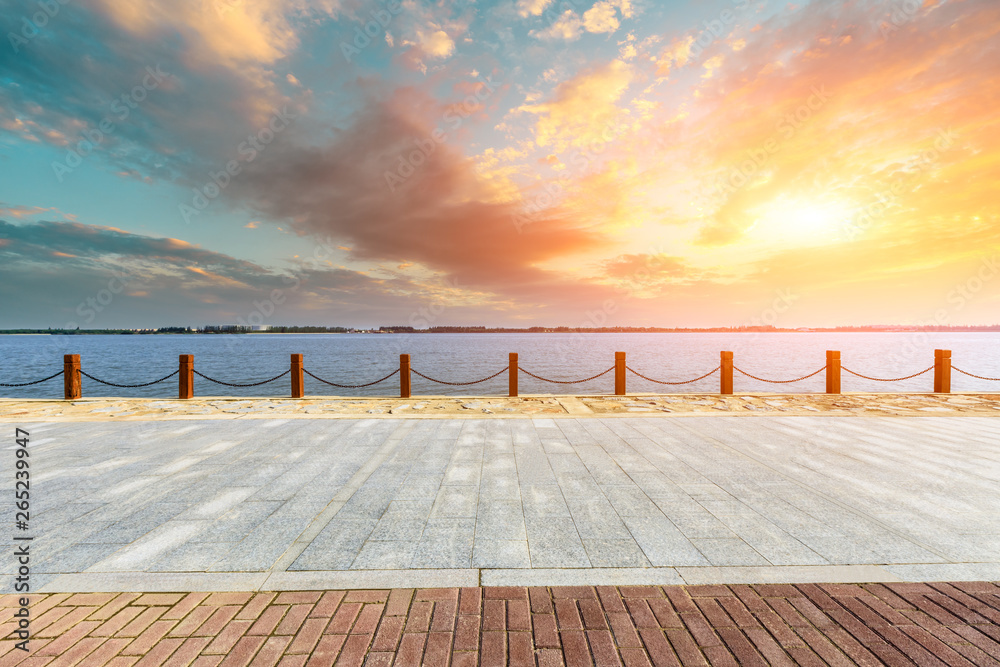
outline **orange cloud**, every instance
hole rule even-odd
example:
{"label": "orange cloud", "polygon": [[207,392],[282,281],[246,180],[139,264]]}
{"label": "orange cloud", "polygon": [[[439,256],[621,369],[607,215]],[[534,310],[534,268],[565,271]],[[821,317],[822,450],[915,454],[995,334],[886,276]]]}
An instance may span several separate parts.
{"label": "orange cloud", "polygon": [[694,37],[690,35],[680,38],[675,38],[661,53],[657,61],[656,77],[668,77],[672,69],[682,67],[687,64],[691,56]]}
{"label": "orange cloud", "polygon": [[[389,188],[384,174],[400,169],[400,160],[414,153],[414,137],[428,137],[439,120],[439,105],[410,89],[384,99],[374,99],[349,132],[342,133],[342,139],[323,151],[279,146],[254,163],[227,189],[271,219],[294,219],[297,232],[348,240],[355,259],[409,263],[456,278],[461,284],[505,293],[560,292],[559,300],[569,300],[587,288],[541,266],[548,260],[600,246],[600,234],[552,211],[519,225],[520,201],[500,197],[491,174],[481,174],[453,142],[443,142],[422,157],[404,179]],[[349,156],[370,155],[372,159],[359,162]]]}
{"label": "orange cloud", "polygon": [[245,283],[226,276],[194,266],[186,266],[186,270],[207,279],[211,283],[220,286],[248,288],[251,287]]}
{"label": "orange cloud", "polygon": [[540,16],[545,10],[554,0],[517,0],[517,10],[522,19],[531,16]]}
{"label": "orange cloud", "polygon": [[14,206],[8,206],[0,205],[0,217],[8,216],[13,218],[20,219],[52,211],[58,210],[53,207],[25,206],[16,205]]}
{"label": "orange cloud", "polygon": [[629,64],[619,60],[615,60],[605,65],[592,68],[558,85],[550,102],[523,106],[518,110],[539,116],[535,125],[535,140],[538,145],[560,151],[569,146],[585,146],[597,140],[602,140],[609,127],[620,121],[626,113],[616,105],[633,78],[632,70]]}
{"label": "orange cloud", "polygon": [[620,25],[615,8],[612,3],[605,0],[600,0],[584,13],[583,18],[583,23],[584,27],[588,32],[595,33],[603,33],[614,32]]}
{"label": "orange cloud", "polygon": [[187,42],[196,59],[232,65],[243,63],[271,64],[288,53],[299,43],[292,17],[316,10],[336,17],[340,10],[339,1],[327,0],[317,3],[307,3],[303,0],[212,0],[205,2],[194,0],[177,0],[167,5],[151,0],[97,0],[104,12],[123,28],[134,34],[142,36],[168,28],[188,37]]}

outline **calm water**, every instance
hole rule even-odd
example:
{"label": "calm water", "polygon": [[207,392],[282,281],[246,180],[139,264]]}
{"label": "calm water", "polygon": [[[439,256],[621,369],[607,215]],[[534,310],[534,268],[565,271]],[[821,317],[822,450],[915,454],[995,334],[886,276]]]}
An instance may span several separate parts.
{"label": "calm water", "polygon": [[[1000,333],[802,333],[776,334],[486,334],[312,335],[0,336],[0,382],[9,383],[39,379],[60,370],[64,353],[80,354],[83,370],[101,379],[122,384],[135,384],[163,377],[177,368],[179,354],[195,354],[195,368],[208,376],[241,384],[270,378],[288,369],[290,353],[305,354],[305,368],[318,376],[342,384],[358,384],[378,379],[398,367],[398,354],[409,352],[413,369],[442,380],[467,381],[486,377],[506,366],[509,352],[519,352],[521,368],[552,379],[576,379],[592,376],[614,365],[614,351],[626,351],[629,366],[650,377],[673,381],[698,377],[719,365],[719,350],[734,350],[736,367],[769,380],[801,377],[824,366],[826,349],[841,349],[843,366],[874,377],[901,377],[932,366],[934,348],[952,349],[954,366],[981,375],[1000,378]],[[451,387],[412,377],[413,395],[507,395],[506,372],[491,381],[469,387]],[[597,394],[613,392],[613,373],[583,384],[563,385],[544,383],[520,374],[520,393],[572,393]],[[261,387],[232,389],[195,377],[196,396],[287,396],[290,392],[288,376]],[[83,377],[83,396],[177,397],[177,378],[146,388],[116,390]],[[878,383],[843,374],[844,391],[931,391],[933,373],[902,382]],[[764,384],[735,373],[735,392],[777,391],[824,392],[824,373],[795,384]],[[306,377],[306,395],[398,396],[398,376],[366,389],[336,389]],[[627,373],[627,390],[649,392],[718,392],[718,374],[693,384],[673,387],[653,384]],[[27,388],[0,388],[0,397],[62,398],[62,377]],[[953,391],[1000,391],[1000,382],[981,381],[953,372]]]}

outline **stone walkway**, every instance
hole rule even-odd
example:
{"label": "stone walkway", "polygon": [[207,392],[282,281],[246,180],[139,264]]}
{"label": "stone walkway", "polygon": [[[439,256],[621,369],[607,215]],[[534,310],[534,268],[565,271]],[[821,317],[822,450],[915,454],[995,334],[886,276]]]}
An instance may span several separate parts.
{"label": "stone walkway", "polygon": [[[0,640],[0,666],[82,665],[126,667],[163,665],[360,666],[500,667],[734,665],[924,665],[973,666],[1000,665],[1000,585],[962,582],[925,584],[816,585],[580,587],[515,587],[190,594],[55,594],[33,597],[30,653],[19,651],[11,639]],[[0,597],[0,633],[6,637],[14,628],[11,618],[15,596]]]}
{"label": "stone walkway", "polygon": [[[1000,580],[1000,419],[976,417],[851,418],[813,416],[734,419],[567,418],[440,420],[401,419],[105,422],[29,424],[32,473],[32,585],[40,592],[159,591],[234,591],[518,585],[598,585]],[[2,592],[11,592],[12,579],[4,579]],[[0,537],[12,549],[11,532]]]}
{"label": "stone walkway", "polygon": [[[914,417],[770,416],[745,419],[650,419],[648,414],[587,414],[563,397],[551,417],[411,419],[388,413],[361,418],[240,418],[132,421],[107,413],[80,421],[48,419],[14,422],[30,433],[31,526],[30,652],[14,647],[16,595],[0,595],[0,665],[75,665],[484,665],[1000,665],[1000,585],[984,582],[1000,580],[1000,420],[971,414]],[[1,465],[11,475],[12,440]],[[11,592],[10,558],[1,590]],[[12,554],[11,533],[0,538]]]}

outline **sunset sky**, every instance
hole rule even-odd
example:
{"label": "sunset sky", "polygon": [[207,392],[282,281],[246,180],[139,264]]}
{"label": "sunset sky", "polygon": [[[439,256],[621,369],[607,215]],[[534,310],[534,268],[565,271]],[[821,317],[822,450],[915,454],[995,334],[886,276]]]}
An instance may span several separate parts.
{"label": "sunset sky", "polygon": [[393,0],[5,0],[0,26],[0,327],[149,327],[254,321],[347,326],[477,324],[492,326],[717,326],[765,323],[788,327],[881,323],[1000,323],[1000,4],[996,0],[804,1],[502,0],[498,2]]}

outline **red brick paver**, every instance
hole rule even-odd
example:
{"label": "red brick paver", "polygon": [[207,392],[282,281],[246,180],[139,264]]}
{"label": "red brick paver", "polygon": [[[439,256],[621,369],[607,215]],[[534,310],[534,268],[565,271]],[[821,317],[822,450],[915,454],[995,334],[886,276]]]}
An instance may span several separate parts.
{"label": "red brick paver", "polygon": [[[505,666],[559,666],[818,665],[895,665],[1000,666],[1000,585],[983,581],[927,584],[670,586],[588,587],[509,587],[450,589],[161,594],[59,594],[30,596],[31,641],[29,654],[17,649],[12,635],[0,639],[0,665],[278,665],[289,667],[320,665],[468,667]],[[16,595],[0,596],[0,626],[9,634],[15,627]]]}

